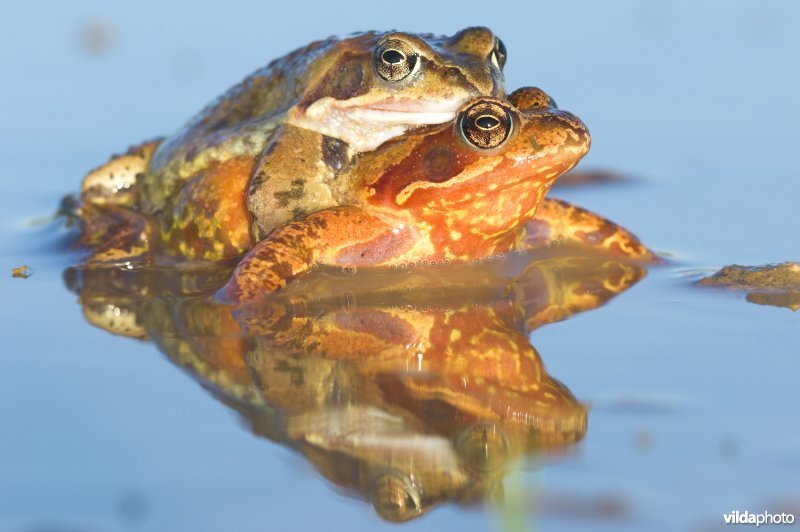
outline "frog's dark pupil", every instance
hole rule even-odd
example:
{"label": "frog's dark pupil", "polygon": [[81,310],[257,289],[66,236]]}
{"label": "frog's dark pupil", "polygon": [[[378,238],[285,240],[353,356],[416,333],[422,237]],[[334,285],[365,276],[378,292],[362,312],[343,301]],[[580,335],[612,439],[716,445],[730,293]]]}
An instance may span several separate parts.
{"label": "frog's dark pupil", "polygon": [[504,58],[505,58],[507,54],[505,45],[504,44],[502,40],[498,39],[497,40],[497,47],[496,47],[498,54]]}
{"label": "frog's dark pupil", "polygon": [[381,56],[384,62],[391,64],[397,64],[402,63],[406,59],[405,55],[401,52],[397,50],[393,49],[388,49],[383,52]]}
{"label": "frog's dark pupil", "polygon": [[475,120],[475,124],[480,128],[484,130],[491,130],[495,128],[499,125],[499,121],[497,118],[487,115],[482,115]]}
{"label": "frog's dark pupil", "polygon": [[493,54],[493,58],[496,62],[497,66],[502,69],[504,67],[506,60],[506,48],[503,42],[497,37],[495,44]]}

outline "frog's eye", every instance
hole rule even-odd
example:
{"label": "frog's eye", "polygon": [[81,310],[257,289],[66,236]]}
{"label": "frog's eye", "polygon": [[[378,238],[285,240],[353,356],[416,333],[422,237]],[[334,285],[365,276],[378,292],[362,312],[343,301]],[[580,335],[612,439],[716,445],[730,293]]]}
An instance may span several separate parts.
{"label": "frog's eye", "polygon": [[377,478],[374,487],[374,506],[378,514],[385,519],[394,522],[402,522],[417,517],[423,513],[419,491],[403,476],[391,473],[387,473]]}
{"label": "frog's eye", "polygon": [[388,39],[378,46],[375,52],[374,61],[376,71],[382,78],[388,81],[399,81],[406,78],[413,72],[418,63],[418,57],[415,51],[406,43],[398,39]]}
{"label": "frog's eye", "polygon": [[507,139],[511,132],[513,125],[513,121],[509,110],[498,103],[485,101],[474,104],[463,111],[459,124],[462,135],[472,145],[478,148],[486,149],[498,147]]}
{"label": "frog's eye", "polygon": [[490,57],[492,62],[497,66],[497,68],[502,70],[506,62],[507,54],[506,48],[504,44],[501,39],[497,38],[495,40],[495,45]]}

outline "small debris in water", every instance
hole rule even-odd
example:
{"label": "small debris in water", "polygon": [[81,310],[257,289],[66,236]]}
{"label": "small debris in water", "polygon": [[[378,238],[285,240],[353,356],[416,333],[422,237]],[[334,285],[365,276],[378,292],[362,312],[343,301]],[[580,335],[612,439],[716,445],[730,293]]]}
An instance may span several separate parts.
{"label": "small debris in water", "polygon": [[740,444],[738,440],[732,437],[725,437],[720,442],[718,448],[719,455],[725,462],[733,462],[740,456]]}
{"label": "small debris in water", "polygon": [[26,279],[30,277],[35,272],[31,268],[26,265],[16,267],[12,269],[12,277],[17,278],[21,278]]}
{"label": "small debris in water", "polygon": [[723,287],[745,290],[759,290],[775,292],[780,292],[790,290],[800,290],[800,263],[794,262],[784,262],[784,263],[750,267],[751,266],[732,265],[726,266],[713,275],[704,278],[699,281],[700,285]]}
{"label": "small debris in water", "polygon": [[120,520],[136,525],[141,523],[146,520],[148,509],[147,501],[145,495],[141,492],[137,490],[132,490],[123,494],[118,501],[116,511]]}
{"label": "small debris in water", "polygon": [[756,292],[747,294],[746,299],[748,302],[756,304],[788,308],[794,312],[800,310],[800,291],[790,291],[783,293]]}
{"label": "small debris in water", "polygon": [[698,281],[700,285],[747,291],[747,301],[757,304],[784,307],[797,311],[800,307],[800,262],[784,262],[784,263],[750,267],[738,265],[728,265],[717,272]]}
{"label": "small debris in water", "polygon": [[654,443],[654,437],[652,433],[646,430],[642,430],[635,435],[633,443],[636,448],[641,451],[648,451],[653,447]]}
{"label": "small debris in water", "polygon": [[78,33],[78,45],[83,52],[93,55],[99,55],[109,51],[112,46],[114,34],[113,29],[106,23],[99,21],[89,21],[80,27]]}

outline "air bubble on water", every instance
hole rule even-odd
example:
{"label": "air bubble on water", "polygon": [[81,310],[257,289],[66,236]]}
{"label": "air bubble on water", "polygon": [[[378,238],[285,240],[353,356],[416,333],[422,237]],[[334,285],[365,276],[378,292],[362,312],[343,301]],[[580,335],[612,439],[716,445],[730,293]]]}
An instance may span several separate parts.
{"label": "air bubble on water", "polygon": [[342,294],[341,298],[342,308],[351,308],[356,307],[356,297],[354,293],[350,292],[345,292],[347,293]]}
{"label": "air bubble on water", "polygon": [[356,267],[351,265],[346,265],[348,266],[343,266],[341,269],[342,273],[346,274],[347,275],[354,275],[358,272]]}

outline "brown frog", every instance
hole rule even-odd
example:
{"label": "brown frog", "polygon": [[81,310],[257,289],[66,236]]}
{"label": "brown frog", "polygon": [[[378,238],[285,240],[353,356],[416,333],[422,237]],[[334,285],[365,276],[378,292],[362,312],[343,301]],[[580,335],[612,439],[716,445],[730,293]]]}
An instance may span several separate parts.
{"label": "brown frog", "polygon": [[[256,244],[238,264],[230,283],[218,294],[225,302],[246,302],[280,290],[296,277],[319,264],[351,268],[380,266],[395,267],[423,262],[465,262],[514,251],[524,251],[567,242],[577,244],[589,250],[600,250],[633,260],[655,261],[655,255],[628,231],[598,215],[557,200],[544,198],[558,177],[575,166],[589,149],[591,135],[577,116],[557,108],[548,95],[538,88],[526,87],[513,92],[506,100],[481,96],[464,104],[453,122],[414,130],[360,156],[340,178],[346,185],[338,205],[277,228],[265,239]],[[185,231],[181,232],[180,243],[186,245]]]}
{"label": "brown frog", "polygon": [[180,264],[195,259],[216,261],[243,257],[220,297],[229,302],[249,301],[279,291],[294,278],[321,264],[346,267],[379,266],[401,267],[409,263],[477,260],[506,252],[545,248],[553,244],[572,243],[635,260],[655,260],[653,254],[626,230],[591,212],[544,196],[558,176],[573,167],[587,151],[590,143],[588,130],[576,116],[556,108],[550,98],[540,89],[528,87],[516,91],[505,100],[485,96],[464,103],[455,119],[444,124],[423,127],[386,142],[372,151],[360,155],[337,176],[335,206],[318,210],[301,219],[275,228],[266,238],[257,243],[251,233],[245,204],[248,161],[237,158],[221,163],[187,182],[168,203],[170,209],[158,216],[147,216],[130,209],[88,205],[81,206],[85,242],[94,252],[87,265],[125,262],[136,256],[164,263],[164,257]]}
{"label": "brown frog", "polygon": [[416,126],[449,122],[464,101],[479,95],[504,96],[502,69],[507,55],[503,43],[486,28],[468,28],[448,37],[398,32],[365,32],[345,38],[331,37],[300,48],[258,70],[209,105],[172,136],[135,147],[85,176],[82,189],[83,202],[95,205],[122,205],[151,215],[169,207],[169,200],[187,181],[203,179],[210,174],[234,172],[249,185],[246,200],[253,237],[258,241],[275,227],[336,203],[333,197],[337,175],[355,153],[368,151]]}

